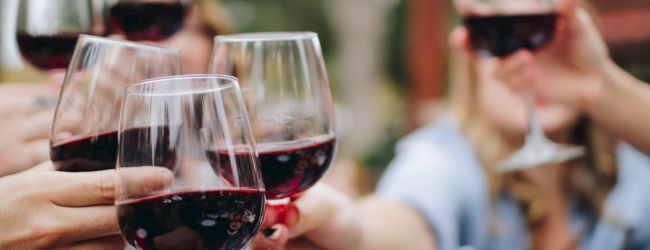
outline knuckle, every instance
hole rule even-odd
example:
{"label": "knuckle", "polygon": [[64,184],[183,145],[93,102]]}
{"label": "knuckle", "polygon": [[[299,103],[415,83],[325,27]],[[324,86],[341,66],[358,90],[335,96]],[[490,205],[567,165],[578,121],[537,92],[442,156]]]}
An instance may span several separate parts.
{"label": "knuckle", "polygon": [[47,223],[41,220],[36,221],[31,221],[26,227],[26,234],[30,239],[31,244],[37,247],[44,248],[50,248],[55,246],[63,237],[65,233],[60,226],[59,228],[55,223]]}
{"label": "knuckle", "polygon": [[114,200],[115,186],[115,180],[113,175],[103,173],[101,178],[99,182],[97,184],[98,186],[98,190],[101,195],[102,198],[107,201],[111,201]]}

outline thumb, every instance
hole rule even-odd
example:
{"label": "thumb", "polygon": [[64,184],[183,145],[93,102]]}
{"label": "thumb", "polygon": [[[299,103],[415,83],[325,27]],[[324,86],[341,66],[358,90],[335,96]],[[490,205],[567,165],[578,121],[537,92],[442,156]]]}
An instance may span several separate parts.
{"label": "thumb", "polygon": [[134,196],[143,195],[156,190],[160,190],[170,185],[173,176],[171,172],[165,168],[153,167],[140,167],[136,168],[120,169],[120,174],[126,176],[130,180],[138,180],[134,181],[122,182],[126,187],[118,186],[115,170],[109,170],[90,172],[79,172],[75,173],[67,172],[55,172],[59,177],[57,181],[58,185],[50,189],[50,195],[52,202],[64,207],[77,207],[114,204],[117,191],[126,189],[130,191]]}
{"label": "thumb", "polygon": [[580,0],[553,0],[553,4],[554,4],[556,10],[561,14],[565,16],[573,16],[580,5]]}
{"label": "thumb", "polygon": [[359,223],[356,219],[353,201],[341,193],[326,185],[322,184],[317,184],[309,190],[297,200],[294,203],[300,213],[299,219],[296,225],[290,228],[290,238],[294,238],[303,235],[319,246],[328,249],[345,249],[355,245],[360,238],[361,229]]}

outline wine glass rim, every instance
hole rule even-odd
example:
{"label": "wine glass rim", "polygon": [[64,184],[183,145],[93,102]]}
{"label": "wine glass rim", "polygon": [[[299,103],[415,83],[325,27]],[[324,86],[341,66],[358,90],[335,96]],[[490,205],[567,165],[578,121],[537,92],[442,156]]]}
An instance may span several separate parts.
{"label": "wine glass rim", "polygon": [[[125,91],[127,95],[148,96],[169,96],[182,95],[201,94],[219,91],[233,87],[238,88],[238,78],[233,76],[216,74],[187,74],[185,75],[177,75],[153,78],[144,80],[126,87]],[[192,87],[175,89],[163,92],[149,93],[144,93],[137,90],[146,85],[165,84],[163,83],[181,80],[197,80],[195,79],[210,80],[214,80],[216,81],[211,81],[212,87],[206,87],[200,88]]]}
{"label": "wine glass rim", "polygon": [[146,43],[148,44],[125,40],[110,38],[96,36],[85,34],[79,34],[79,41],[83,40],[92,41],[96,41],[104,43],[115,44],[128,47],[132,47],[145,49],[165,51],[170,53],[179,54],[180,50],[176,48],[167,47],[154,44]]}
{"label": "wine glass rim", "polygon": [[263,41],[282,41],[303,40],[316,38],[318,37],[317,33],[309,31],[297,31],[295,32],[262,32],[242,33],[226,35],[219,35],[214,38],[215,42],[240,42]]}

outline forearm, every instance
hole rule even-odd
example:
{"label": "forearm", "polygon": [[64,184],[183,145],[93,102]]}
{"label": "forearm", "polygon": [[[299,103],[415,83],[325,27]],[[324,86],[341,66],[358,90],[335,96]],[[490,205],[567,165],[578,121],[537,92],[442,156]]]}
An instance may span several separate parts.
{"label": "forearm", "polygon": [[583,103],[585,109],[595,122],[599,124],[617,137],[629,143],[644,152],[650,153],[650,133],[647,132],[650,127],[650,86],[636,79],[621,69],[612,62],[603,69],[603,77],[604,81],[601,85],[587,91]]}
{"label": "forearm", "polygon": [[375,196],[371,196],[357,203],[357,208],[358,218],[364,218],[359,220],[361,227],[359,244],[356,249],[366,250],[377,249],[435,249],[435,238],[424,218],[414,209],[400,202],[390,201]]}
{"label": "forearm", "polygon": [[[294,203],[301,212],[298,224],[290,230],[293,236],[299,236],[288,243],[291,247],[310,246],[305,248],[324,249],[362,250],[385,249],[434,249],[434,236],[424,218],[415,210],[405,204],[373,196],[368,197],[356,202],[322,185],[318,185]],[[312,195],[308,193],[317,193],[320,195]]]}

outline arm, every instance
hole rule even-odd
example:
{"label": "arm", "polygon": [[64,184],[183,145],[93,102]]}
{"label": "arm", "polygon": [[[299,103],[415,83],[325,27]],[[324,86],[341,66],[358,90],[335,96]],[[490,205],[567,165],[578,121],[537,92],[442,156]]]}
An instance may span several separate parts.
{"label": "arm", "polygon": [[254,245],[256,249],[278,248],[291,249],[434,249],[435,241],[425,219],[420,216],[418,212],[405,204],[389,200],[376,196],[363,197],[359,202],[354,202],[343,194],[324,184],[317,184],[293,203],[297,209],[292,211],[300,215],[292,215],[299,218],[296,224],[283,228],[278,239],[284,240],[271,240],[260,235],[255,240]]}
{"label": "arm", "polygon": [[611,61],[603,72],[603,83],[598,87],[591,91],[585,91],[583,99],[583,107],[593,120],[621,139],[626,141],[640,150],[646,153],[650,153],[650,133],[647,132],[650,125],[650,115],[648,115],[650,107],[650,86],[636,79],[621,69]]}
{"label": "arm", "polygon": [[[485,179],[477,159],[472,155],[471,147],[460,135],[450,123],[443,122],[435,126],[417,132],[400,142],[398,155],[384,174],[375,195],[367,197],[355,202],[338,192],[323,185],[316,185],[293,203],[298,209],[299,217],[297,224],[287,223],[292,236],[288,246],[297,242],[304,244],[306,240],[320,248],[333,249],[429,249],[437,247],[445,249],[452,249],[465,245],[481,246],[485,225],[482,214],[486,208],[487,200]],[[287,239],[279,235],[270,241],[263,237],[254,245],[260,248],[281,246]],[[266,218],[274,218],[267,214]]]}
{"label": "arm", "polygon": [[[549,47],[534,53],[522,50],[509,57],[499,60],[494,73],[497,78],[516,89],[532,89],[539,98],[561,103],[578,109],[586,113],[598,124],[614,135],[628,142],[646,153],[650,153],[650,135],[646,131],[650,121],[647,110],[650,105],[650,86],[636,79],[616,65],[609,56],[606,45],[591,16],[587,11],[578,7],[574,0],[559,0],[563,17],[555,40]],[[465,52],[470,52],[469,36],[464,27],[459,27],[452,34],[451,43]]]}

